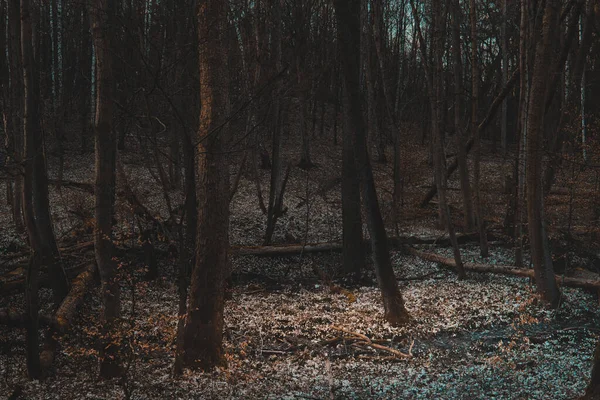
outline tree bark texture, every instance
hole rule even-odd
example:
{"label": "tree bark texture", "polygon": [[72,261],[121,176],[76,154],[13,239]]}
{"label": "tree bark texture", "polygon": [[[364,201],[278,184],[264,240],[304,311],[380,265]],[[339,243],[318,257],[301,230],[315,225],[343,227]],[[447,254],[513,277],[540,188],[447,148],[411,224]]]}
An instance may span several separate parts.
{"label": "tree bark texture", "polygon": [[436,183],[438,190],[440,214],[440,225],[446,227],[452,244],[459,279],[465,279],[465,274],[457,241],[454,227],[452,221],[446,195],[446,189],[447,181],[445,175],[445,169],[444,134],[442,128],[443,113],[441,109],[442,89],[443,85],[442,78],[442,60],[444,49],[443,27],[442,24],[445,20],[439,0],[432,0],[433,17],[432,58],[432,90],[430,95],[432,118],[432,136],[434,151],[434,164]]}
{"label": "tree bark texture", "polygon": [[458,143],[457,147],[458,151],[457,158],[462,196],[465,228],[469,230],[474,227],[473,206],[473,201],[470,184],[466,147],[462,144],[467,140],[466,130],[462,126],[462,122],[463,118],[462,109],[463,87],[462,82],[462,61],[460,32],[461,14],[460,4],[459,0],[455,0],[453,7],[453,25],[452,38],[454,65],[453,67],[454,77],[454,121],[455,133]]}
{"label": "tree bark texture", "polygon": [[545,301],[554,307],[558,306],[560,294],[554,278],[552,259],[548,257],[549,245],[544,226],[544,214],[542,180],[543,144],[543,124],[545,112],[545,103],[546,89],[549,82],[548,66],[551,58],[553,33],[558,25],[557,12],[561,3],[556,0],[546,1],[541,30],[541,36],[537,41],[528,108],[526,152],[527,162],[526,174],[527,192],[527,209],[529,236],[531,247],[531,256],[534,268],[537,289]]}
{"label": "tree bark texture", "polygon": [[199,33],[200,95],[202,103],[199,128],[196,140],[198,217],[195,266],[192,272],[191,283],[184,332],[184,346],[183,365],[189,367],[198,367],[206,371],[225,364],[222,342],[223,334],[224,286],[228,272],[229,184],[228,157],[223,153],[226,148],[228,97],[227,55],[226,51],[227,35],[227,4],[219,0],[204,0],[199,3],[198,13]]}
{"label": "tree bark texture", "polygon": [[[11,159],[18,165],[22,162],[23,148],[23,82],[22,65],[21,42],[21,29],[20,6],[18,1],[10,1],[8,4],[8,32],[9,44],[8,59],[10,66],[10,92],[9,96],[10,104],[10,114],[7,119],[7,125],[11,132],[7,132],[9,139],[9,148]],[[21,233],[25,231],[23,216],[23,182],[22,169],[17,167],[11,201],[13,217],[17,232]]]}
{"label": "tree bark texture", "polygon": [[470,0],[471,47],[472,97],[471,133],[474,139],[474,185],[475,203],[477,218],[477,226],[480,237],[480,253],[482,257],[488,257],[489,253],[489,248],[486,236],[480,185],[480,160],[481,154],[480,137],[478,130],[479,88],[478,42],[477,39],[477,12],[475,0]]}
{"label": "tree bark texture", "polygon": [[22,56],[24,99],[25,100],[23,126],[25,146],[25,173],[23,191],[24,214],[27,231],[32,252],[26,274],[25,307],[27,316],[26,333],[26,362],[28,376],[32,379],[37,379],[41,377],[41,369],[39,353],[38,318],[39,305],[38,286],[41,257],[43,252],[41,235],[36,222],[35,207],[35,176],[36,160],[41,157],[40,141],[41,133],[39,106],[39,92],[33,52],[32,37],[32,19],[29,0],[21,0],[20,5],[21,31],[21,50]]}
{"label": "tree bark texture", "polygon": [[375,269],[383,300],[385,317],[391,324],[398,325],[408,322],[409,317],[396,281],[390,259],[386,232],[381,215],[367,148],[366,131],[360,100],[359,71],[360,65],[360,0],[335,0],[334,5],[336,10],[338,25],[338,38],[340,45],[341,60],[346,89],[348,112],[352,119],[347,125],[351,130],[346,130],[344,140],[353,140],[354,154],[360,175],[362,194],[366,212]]}
{"label": "tree bark texture", "polygon": [[112,224],[114,214],[117,141],[112,121],[113,117],[114,85],[113,64],[112,15],[115,7],[114,0],[95,0],[90,11],[93,41],[96,57],[96,113],[94,126],[95,144],[95,217],[94,241],[95,256],[101,280],[102,292],[104,339],[100,345],[100,376],[105,379],[120,376],[123,372],[120,365],[117,333],[120,314],[120,289],[116,263],[113,259]]}

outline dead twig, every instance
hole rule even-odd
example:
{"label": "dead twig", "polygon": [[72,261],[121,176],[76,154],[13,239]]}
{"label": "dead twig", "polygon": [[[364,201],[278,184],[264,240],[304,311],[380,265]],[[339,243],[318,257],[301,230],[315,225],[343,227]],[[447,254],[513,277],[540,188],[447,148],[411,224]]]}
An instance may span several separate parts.
{"label": "dead twig", "polygon": [[338,331],[351,335],[351,338],[344,338],[344,340],[356,340],[353,344],[353,346],[366,346],[378,350],[384,351],[392,354],[396,357],[403,358],[412,358],[412,348],[414,344],[414,340],[412,343],[408,354],[402,352],[396,349],[376,343],[365,335],[360,333],[351,331],[344,328],[333,325],[331,328]]}
{"label": "dead twig", "polygon": [[331,327],[333,329],[341,332],[346,333],[354,337],[362,339],[363,341],[371,343],[371,339],[370,339],[365,335],[345,329],[346,328],[335,326],[335,325]]}

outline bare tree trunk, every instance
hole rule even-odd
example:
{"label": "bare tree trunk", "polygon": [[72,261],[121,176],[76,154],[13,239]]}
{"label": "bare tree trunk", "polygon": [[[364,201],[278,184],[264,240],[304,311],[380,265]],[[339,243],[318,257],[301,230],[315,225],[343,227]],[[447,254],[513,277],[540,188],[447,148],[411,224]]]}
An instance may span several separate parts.
{"label": "bare tree trunk", "polygon": [[120,289],[115,262],[113,258],[112,228],[114,211],[116,170],[117,141],[112,123],[114,94],[113,63],[114,43],[112,39],[114,0],[96,0],[90,10],[93,39],[96,57],[96,116],[94,129],[95,137],[95,211],[96,227],[94,233],[95,256],[101,278],[103,311],[104,335],[100,350],[100,376],[105,379],[122,375],[123,371],[120,365],[119,348],[116,338],[120,313]]}
{"label": "bare tree trunk", "polygon": [[382,219],[367,149],[366,130],[360,100],[360,88],[359,84],[360,64],[360,0],[335,0],[334,4],[336,11],[338,23],[338,38],[346,90],[346,102],[348,109],[348,113],[353,119],[346,124],[350,129],[346,131],[345,140],[353,140],[354,153],[360,173],[361,187],[364,200],[376,274],[381,289],[385,313],[385,317],[391,324],[398,325],[406,323],[409,317],[396,281],[390,258],[385,227]]}
{"label": "bare tree trunk", "polygon": [[170,138],[169,147],[170,151],[169,168],[168,172],[169,174],[169,178],[170,188],[175,189],[179,189],[181,186],[181,179],[180,156],[180,135],[175,131],[169,132]]}
{"label": "bare tree trunk", "polygon": [[228,158],[224,153],[226,144],[228,125],[224,123],[229,108],[227,66],[227,4],[219,0],[205,0],[200,2],[198,12],[199,40],[200,95],[202,103],[196,149],[198,184],[197,188],[198,208],[198,217],[195,265],[193,269],[183,339],[184,344],[183,365],[190,367],[197,367],[207,370],[226,363],[223,352],[222,341],[223,337],[224,287],[228,274],[229,222],[229,169]]}
{"label": "bare tree trunk", "polygon": [[[560,125],[568,125],[573,119],[581,117],[579,114],[576,118],[573,114],[582,113],[581,92],[584,89],[582,85],[587,57],[592,44],[594,17],[594,11],[589,0],[583,12],[585,16],[581,34],[581,39],[580,44],[572,65],[571,71],[571,85],[567,98],[567,103],[562,117],[569,120]],[[556,169],[560,166],[563,157],[561,157],[561,150],[567,135],[566,129],[559,126],[551,144],[550,153],[552,156],[546,166],[544,173],[544,193],[549,193],[555,180]],[[579,20],[579,12],[574,12],[571,17],[575,24],[573,28],[577,31],[577,27]],[[583,4],[579,7],[575,7],[575,11],[581,11]],[[548,99],[546,102],[546,111],[549,108]],[[563,63],[558,64],[561,68]],[[568,116],[563,115],[568,112]]]}
{"label": "bare tree trunk", "polygon": [[49,3],[52,10],[51,20],[52,64],[53,96],[52,100],[53,126],[56,139],[56,148],[59,159],[57,182],[57,189],[60,190],[64,172],[65,134],[64,129],[65,117],[64,86],[62,79],[62,71],[59,53],[61,47],[59,43],[62,39],[62,15],[58,13],[58,0],[53,0]]}
{"label": "bare tree trunk", "polygon": [[90,120],[90,103],[92,87],[92,81],[86,76],[92,69],[92,51],[93,44],[89,32],[89,25],[90,19],[87,11],[88,7],[85,3],[81,5],[80,26],[80,50],[78,53],[78,67],[79,71],[77,77],[75,87],[79,87],[79,100],[80,140],[80,153],[85,154],[88,150],[89,133],[91,125]]}
{"label": "bare tree trunk", "polygon": [[310,65],[307,59],[309,54],[308,43],[311,31],[310,16],[310,11],[311,4],[306,2],[297,2],[294,6],[294,27],[297,31],[297,53],[295,57],[297,82],[300,94],[299,96],[301,116],[300,125],[302,143],[301,148],[301,156],[298,165],[301,169],[308,170],[314,166],[310,153],[310,136],[308,123],[309,115],[309,108],[311,97],[315,92],[315,80],[308,77],[314,74],[310,72]]}
{"label": "bare tree trunk", "polygon": [[467,154],[464,144],[467,140],[467,136],[465,131],[462,127],[462,99],[463,95],[462,74],[462,60],[460,34],[460,26],[461,20],[459,0],[455,0],[453,7],[453,31],[452,35],[453,45],[454,67],[454,88],[455,92],[454,99],[454,124],[458,143],[457,148],[458,153],[457,157],[461,189],[462,193],[464,212],[464,221],[466,229],[470,230],[474,227],[473,206],[473,202],[470,184],[467,156]]}
{"label": "bare tree trunk", "polygon": [[[366,33],[361,36],[364,40],[364,60],[360,60],[365,63],[365,74],[367,109],[367,119],[366,123],[367,133],[367,141],[374,144],[377,151],[377,161],[385,163],[385,153],[381,145],[381,132],[382,128],[379,123],[376,107],[376,92],[375,88],[376,82],[376,75],[373,66],[373,58],[374,58],[372,45],[373,37],[370,29],[366,29]],[[373,11],[369,11],[369,7],[365,4],[362,11],[365,15],[362,17],[367,21],[367,26],[371,26],[372,20],[369,15]],[[367,0],[363,0],[367,4],[370,2]]]}
{"label": "bare tree trunk", "polygon": [[[11,139],[9,149],[11,152],[11,158],[14,163],[18,165],[22,162],[23,146],[23,87],[21,40],[21,21],[18,1],[8,1],[9,44],[10,82],[10,104],[11,114],[7,120],[12,131],[7,133]],[[13,219],[17,232],[21,233],[25,231],[23,219],[23,181],[22,168],[15,168],[14,189],[12,192],[12,207]]]}
{"label": "bare tree trunk", "polygon": [[[7,122],[6,120],[10,103],[9,99],[10,93],[9,84],[10,80],[9,71],[9,61],[8,54],[10,50],[9,48],[7,39],[10,39],[10,32],[8,29],[8,20],[9,15],[6,2],[0,2],[0,32],[3,32],[0,36],[0,48],[5,49],[0,55],[0,89],[2,92],[0,95],[0,117],[2,117],[2,122],[0,125],[4,130],[4,134],[6,135],[4,144],[7,145],[9,138],[9,131],[6,126]],[[4,159],[5,153],[2,150],[0,161],[0,165],[4,166],[5,158]]]}
{"label": "bare tree trunk", "polygon": [[197,230],[198,214],[196,198],[195,155],[194,149],[190,135],[186,132],[183,138],[184,142],[183,148],[185,175],[185,216],[186,226],[185,233],[179,232],[180,236],[178,289],[178,295],[179,299],[178,308],[178,318],[176,342],[176,350],[174,366],[174,373],[178,375],[183,372],[184,341],[185,327],[185,319],[187,312],[187,300],[191,268],[195,263],[195,246]]}
{"label": "bare tree trunk", "polygon": [[[274,91],[273,110],[273,120],[271,121],[272,131],[272,158],[268,208],[267,215],[267,224],[264,245],[270,245],[276,222],[282,211],[276,207],[277,198],[280,194],[282,196],[280,185],[282,168],[281,155],[282,144],[281,139],[281,102],[280,98],[282,94],[280,81],[279,80]],[[282,51],[281,47],[282,33],[281,8],[280,0],[273,0],[271,9],[274,26],[272,49],[275,63],[275,72],[278,73],[282,68]]]}
{"label": "bare tree trunk", "polygon": [[[357,278],[361,272],[365,270],[365,251],[363,239],[363,228],[361,212],[360,185],[354,150],[354,146],[350,135],[346,134],[342,139],[342,206],[343,248],[343,267],[345,274]],[[343,84],[343,98],[345,103],[343,107],[344,122],[342,126],[345,132],[351,132],[351,122],[350,108],[347,99],[349,99],[347,92],[346,84]]]}
{"label": "bare tree trunk", "polygon": [[338,117],[340,105],[341,100],[339,95],[340,89],[339,78],[337,78],[337,67],[336,70],[336,78],[334,90],[335,95],[334,96],[334,105],[333,120],[334,118],[333,125],[333,142],[334,146],[338,146]]}
{"label": "bare tree trunk", "polygon": [[[27,162],[30,168],[30,180],[31,198],[24,198],[24,202],[32,201],[32,223],[28,224],[28,231],[35,230],[39,240],[32,243],[33,251],[39,253],[40,262],[48,266],[50,273],[55,303],[59,304],[69,291],[69,283],[61,262],[58,247],[56,243],[50,211],[44,141],[41,124],[41,107],[39,79],[36,67],[37,63],[33,47],[33,29],[34,23],[29,3],[21,4],[21,32],[23,67],[24,73],[23,80],[25,87],[24,137],[26,142]],[[23,25],[24,17],[26,11],[28,27]]]}
{"label": "bare tree trunk", "polygon": [[442,128],[443,113],[441,107],[443,82],[442,82],[444,42],[443,33],[445,17],[440,0],[433,0],[432,3],[432,75],[431,79],[432,87],[430,95],[431,101],[432,123],[432,137],[434,149],[434,161],[436,184],[438,188],[439,205],[442,213],[441,219],[447,228],[452,245],[459,279],[463,279],[466,277],[451,217],[446,195],[445,159],[444,144],[444,134]]}
{"label": "bare tree trunk", "polygon": [[518,127],[518,149],[515,161],[514,171],[516,183],[516,195],[515,202],[516,206],[515,215],[515,265],[520,268],[523,266],[523,226],[525,203],[525,181],[526,163],[525,148],[527,140],[527,113],[529,90],[529,82],[528,78],[529,72],[527,57],[528,50],[527,43],[527,27],[528,9],[526,0],[521,0],[521,12],[519,36],[519,67],[520,71],[519,94]]}
{"label": "bare tree trunk", "polygon": [[400,212],[403,205],[403,198],[404,181],[402,176],[401,159],[401,145],[400,132],[395,133],[393,147],[394,145],[393,180],[394,183],[393,188],[392,200],[393,214],[393,219],[395,234],[399,236],[399,230],[401,213]]}
{"label": "bare tree trunk", "polygon": [[[507,83],[509,75],[508,64],[508,45],[507,22],[508,15],[507,14],[507,6],[508,0],[502,0],[502,13],[501,34],[502,68],[502,79],[503,87]],[[504,99],[502,104],[501,121],[501,146],[504,154],[506,154],[508,148],[507,133],[508,111],[508,104],[507,99]]]}
{"label": "bare tree trunk", "polygon": [[27,315],[26,344],[27,372],[30,379],[37,379],[41,377],[41,368],[39,352],[39,342],[38,329],[39,323],[38,308],[38,284],[40,265],[40,259],[42,252],[42,242],[35,217],[35,189],[34,185],[35,173],[35,157],[40,158],[40,133],[39,94],[33,53],[32,34],[32,20],[29,0],[21,0],[20,5],[21,33],[21,45],[24,91],[24,114],[23,126],[25,149],[25,174],[23,192],[24,215],[32,253],[26,276],[26,286],[25,307]]}
{"label": "bare tree trunk", "polygon": [[310,150],[310,135],[308,129],[308,122],[309,94],[306,89],[302,89],[303,93],[300,99],[301,105],[300,103],[301,112],[300,119],[301,117],[300,126],[302,143],[301,152],[301,158],[297,166],[302,169],[307,170],[313,167],[314,165],[311,159]]}
{"label": "bare tree trunk", "polygon": [[488,257],[489,250],[486,233],[481,196],[480,181],[480,160],[481,152],[480,139],[477,133],[478,129],[478,113],[479,91],[479,71],[478,58],[477,23],[476,0],[470,0],[471,45],[472,83],[472,104],[471,127],[471,133],[474,138],[474,173],[475,205],[477,212],[477,223],[480,236],[480,252],[482,257]]}
{"label": "bare tree trunk", "polygon": [[526,173],[527,193],[527,207],[529,235],[531,246],[531,256],[536,278],[537,290],[550,305],[554,307],[558,306],[560,294],[555,281],[552,260],[549,256],[548,240],[545,230],[542,181],[543,136],[543,125],[545,110],[546,88],[549,82],[548,67],[552,50],[552,40],[553,34],[558,25],[557,16],[560,2],[556,0],[547,0],[543,16],[541,36],[537,41],[528,110],[527,133],[527,169]]}
{"label": "bare tree trunk", "polygon": [[[381,1],[373,1],[372,5],[374,16],[373,34],[377,59],[377,63],[382,84],[383,99],[385,103],[386,112],[392,123],[394,128],[393,141],[393,152],[394,156],[393,173],[393,179],[394,183],[392,200],[393,214],[393,220],[397,235],[399,222],[398,211],[400,207],[402,192],[401,162],[400,158],[401,134],[397,116],[392,107],[392,100],[388,89],[386,72],[384,62],[384,45],[385,41],[384,14]],[[382,162],[385,162],[385,142],[382,129],[380,133],[380,156],[383,155]]]}

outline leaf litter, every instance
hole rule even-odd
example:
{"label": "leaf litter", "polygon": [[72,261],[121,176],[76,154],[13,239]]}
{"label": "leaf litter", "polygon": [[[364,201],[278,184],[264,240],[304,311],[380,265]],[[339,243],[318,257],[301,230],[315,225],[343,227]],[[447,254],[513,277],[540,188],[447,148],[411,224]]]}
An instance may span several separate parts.
{"label": "leaf litter", "polygon": [[[593,350],[598,337],[599,316],[596,295],[563,287],[561,307],[549,312],[539,301],[531,284],[526,279],[485,274],[469,274],[468,279],[460,282],[453,273],[434,264],[394,250],[391,258],[412,323],[395,328],[383,320],[381,298],[371,270],[361,285],[344,286],[343,292],[315,275],[315,267],[335,279],[342,258],[337,254],[319,254],[273,258],[233,257],[234,284],[226,304],[224,342],[229,367],[210,372],[186,371],[182,377],[172,377],[177,302],[176,271],[172,261],[160,261],[161,278],[151,282],[122,283],[123,321],[131,325],[127,379],[107,382],[97,380],[96,347],[101,306],[97,287],[88,295],[71,332],[63,336],[51,376],[42,382],[25,379],[23,331],[0,327],[0,398],[20,385],[26,399],[80,399],[159,398],[192,399],[263,398],[268,399],[427,398],[569,399],[582,394],[589,377]],[[315,197],[313,186],[325,179],[319,171],[307,173],[293,170],[286,199],[289,210],[278,222],[273,241],[282,244],[291,237],[298,241],[315,242],[338,239],[341,232],[339,204],[335,204],[339,191]],[[257,206],[255,187],[245,176],[232,203],[231,240],[237,245],[260,243],[266,220]],[[135,170],[135,188],[143,193],[145,204],[165,218],[166,208],[158,191],[145,191],[153,179],[146,170]],[[489,263],[513,265],[512,252],[500,246],[492,246]],[[74,222],[60,206],[55,216],[57,235],[67,234]],[[417,235],[442,235],[440,231],[416,223],[400,230]],[[478,261],[478,247],[466,244],[461,249],[465,261]],[[66,170],[66,179],[89,181],[89,172]],[[0,307],[23,304],[22,295],[0,300]],[[365,339],[378,345],[410,356],[397,358],[394,353],[365,345]],[[2,246],[21,239],[9,230],[2,237]],[[127,221],[127,207],[118,204],[119,221]],[[1,223],[10,227],[9,213],[0,212]],[[450,249],[436,248],[430,250],[449,257]],[[302,207],[294,207],[306,197],[308,180],[309,201]],[[41,299],[50,300],[49,290],[41,290]],[[62,197],[53,192],[52,202],[59,205]],[[122,231],[136,230],[124,223],[118,229]],[[63,187],[63,195],[76,193]],[[263,183],[269,177],[261,171]]]}

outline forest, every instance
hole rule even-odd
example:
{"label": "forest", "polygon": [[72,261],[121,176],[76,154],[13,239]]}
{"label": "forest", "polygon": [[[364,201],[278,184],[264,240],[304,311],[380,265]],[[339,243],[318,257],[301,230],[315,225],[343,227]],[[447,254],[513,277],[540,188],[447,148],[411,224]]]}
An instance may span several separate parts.
{"label": "forest", "polygon": [[0,399],[600,399],[600,2],[591,0],[0,0]]}

